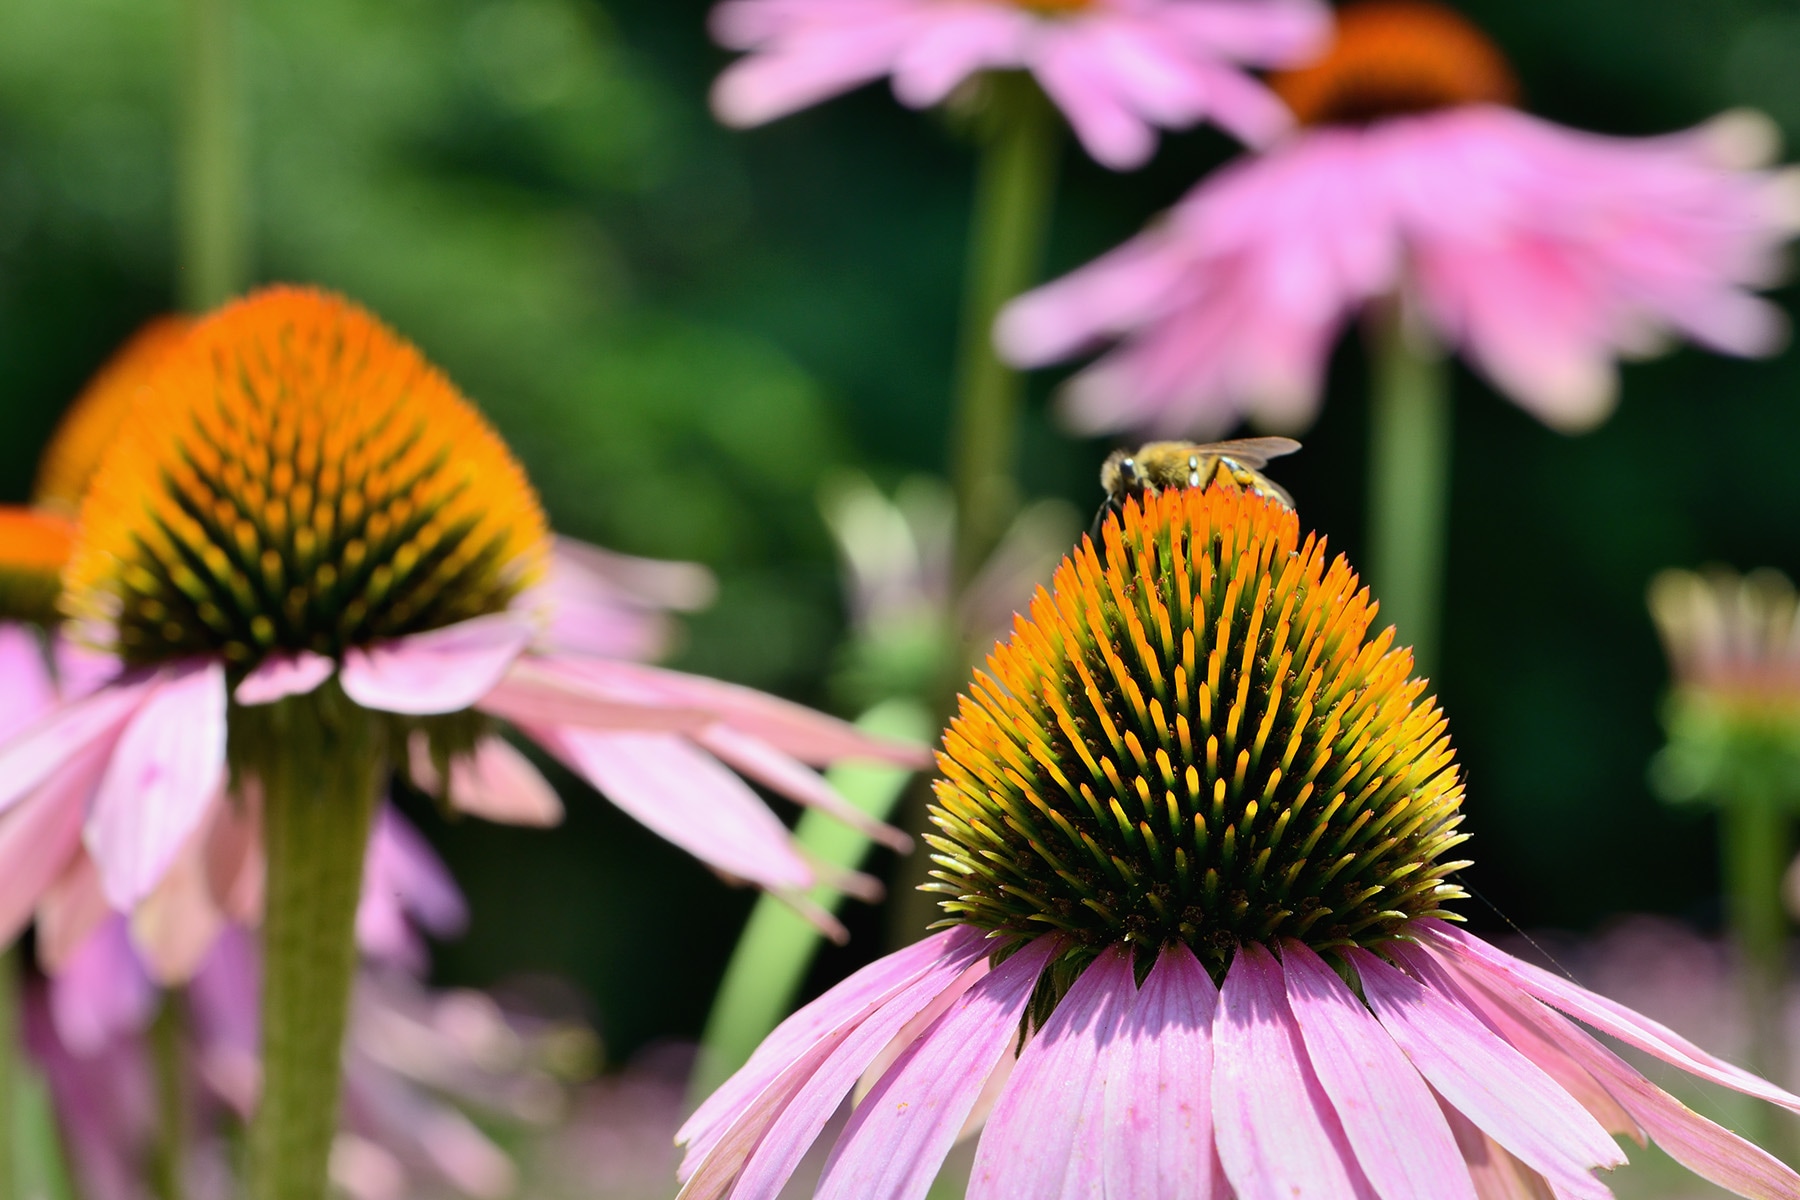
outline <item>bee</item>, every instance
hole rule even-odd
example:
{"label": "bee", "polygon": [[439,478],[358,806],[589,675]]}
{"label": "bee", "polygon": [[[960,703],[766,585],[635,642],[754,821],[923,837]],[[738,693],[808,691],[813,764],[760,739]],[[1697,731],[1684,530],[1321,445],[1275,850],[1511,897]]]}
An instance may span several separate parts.
{"label": "bee", "polygon": [[1262,437],[1201,444],[1172,441],[1148,443],[1135,451],[1116,450],[1101,467],[1101,483],[1108,495],[1094,519],[1092,534],[1097,542],[1107,515],[1122,513],[1127,498],[1155,495],[1167,488],[1203,488],[1222,480],[1294,509],[1294,501],[1287,491],[1260,472],[1269,461],[1301,449],[1300,442],[1284,437]]}

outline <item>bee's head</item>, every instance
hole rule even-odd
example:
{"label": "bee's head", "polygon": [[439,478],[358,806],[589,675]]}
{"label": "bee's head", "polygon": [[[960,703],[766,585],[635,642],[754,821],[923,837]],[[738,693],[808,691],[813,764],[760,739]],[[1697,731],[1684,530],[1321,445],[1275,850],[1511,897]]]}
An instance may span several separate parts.
{"label": "bee's head", "polygon": [[1100,477],[1102,486],[1110,497],[1116,497],[1139,489],[1143,486],[1144,478],[1138,462],[1131,451],[1121,449],[1113,452],[1102,465]]}

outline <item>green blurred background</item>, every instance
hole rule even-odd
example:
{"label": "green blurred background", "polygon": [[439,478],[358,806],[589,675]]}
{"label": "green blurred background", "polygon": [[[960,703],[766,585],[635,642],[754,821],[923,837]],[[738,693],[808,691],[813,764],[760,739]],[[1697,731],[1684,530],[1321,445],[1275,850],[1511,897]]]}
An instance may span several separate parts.
{"label": "green blurred background", "polygon": [[[486,408],[525,460],[561,529],[625,551],[706,562],[721,576],[720,602],[689,622],[679,664],[838,708],[830,670],[843,619],[833,554],[815,502],[822,478],[852,464],[887,482],[941,466],[971,174],[969,149],[948,122],[902,109],[879,87],[747,135],[716,127],[704,91],[724,58],[704,36],[704,0],[248,0],[245,36],[259,278],[321,282],[360,298],[417,341]],[[1628,370],[1622,411],[1598,433],[1575,440],[1549,433],[1466,374],[1460,375],[1446,640],[1441,686],[1470,779],[1476,924],[1588,928],[1621,911],[1661,911],[1717,923],[1712,819],[1663,807],[1645,786],[1666,672],[1642,600],[1655,569],[1712,562],[1800,570],[1800,357],[1747,365],[1685,352]],[[44,436],[85,377],[137,323],[173,304],[174,0],[9,0],[0,7],[0,499],[23,499]],[[696,1034],[749,899],[593,797],[574,795],[568,826],[549,834],[423,820],[471,895],[475,925],[438,960],[444,979],[482,983],[548,970],[580,983],[615,1059],[654,1038]],[[1671,130],[1740,103],[1763,108],[1800,138],[1800,13],[1786,0],[1487,0],[1463,5],[1516,59],[1533,110],[1576,125],[1626,134]],[[1204,131],[1170,139],[1150,170],[1116,177],[1068,153],[1051,267],[1071,268],[1128,235],[1233,149]],[[1354,556],[1362,539],[1365,415],[1360,352],[1346,340],[1323,419],[1280,472],[1309,522]],[[1092,504],[1104,445],[1062,438],[1037,404],[1025,437],[1027,491]],[[883,949],[878,917],[862,911],[851,948],[822,958],[812,986]]]}

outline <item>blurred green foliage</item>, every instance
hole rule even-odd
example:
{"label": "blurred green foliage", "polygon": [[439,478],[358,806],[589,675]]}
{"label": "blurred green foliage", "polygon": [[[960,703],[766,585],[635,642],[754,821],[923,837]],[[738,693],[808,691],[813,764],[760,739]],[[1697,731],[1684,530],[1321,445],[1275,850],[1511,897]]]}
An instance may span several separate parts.
{"label": "blurred green foliage", "polygon": [[[705,561],[721,574],[720,603],[691,622],[681,664],[818,702],[842,620],[832,553],[815,504],[822,477],[848,463],[884,479],[941,467],[970,178],[967,150],[944,120],[902,110],[878,87],[748,135],[714,127],[703,95],[723,56],[706,41],[702,0],[247,0],[245,46],[260,278],[315,281],[352,293],[417,341],[486,408],[527,463],[561,529],[626,551]],[[1641,598],[1656,568],[1713,561],[1800,570],[1800,358],[1741,365],[1687,352],[1627,371],[1623,409],[1601,432],[1576,440],[1552,434],[1461,375],[1442,692],[1469,772],[1474,885],[1517,922],[1584,925],[1626,908],[1708,915],[1717,889],[1708,817],[1657,805],[1644,782],[1666,675]],[[171,208],[174,0],[8,0],[0,25],[0,490],[22,498],[39,446],[62,407],[111,347],[173,296]],[[475,929],[442,957],[447,976],[482,981],[535,969],[572,973],[593,995],[612,1048],[697,1030],[749,899],[591,799],[556,834],[432,825],[474,901]],[[1571,123],[1624,134],[1674,129],[1737,103],[1757,104],[1800,135],[1800,15],[1776,0],[1473,0],[1465,6],[1517,59],[1533,109]],[[1052,251],[1061,271],[1126,237],[1232,149],[1205,131],[1170,139],[1151,169],[1120,178],[1071,156]],[[1332,398],[1304,453],[1283,471],[1307,519],[1353,555],[1361,548],[1365,427],[1361,355],[1352,337],[1334,367]],[[1090,504],[1103,447],[1061,438],[1037,405],[1024,439],[1026,490]],[[821,960],[829,973],[881,947],[869,917],[852,947]]]}

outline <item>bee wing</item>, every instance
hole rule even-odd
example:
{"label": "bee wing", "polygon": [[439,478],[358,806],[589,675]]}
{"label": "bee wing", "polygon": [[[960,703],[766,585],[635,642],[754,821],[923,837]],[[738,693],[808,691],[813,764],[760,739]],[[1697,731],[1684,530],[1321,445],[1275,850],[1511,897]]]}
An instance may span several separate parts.
{"label": "bee wing", "polygon": [[1264,476],[1259,476],[1259,486],[1265,490],[1273,492],[1278,498],[1284,502],[1289,509],[1297,509],[1297,505],[1293,497],[1285,488]]}
{"label": "bee wing", "polygon": [[1230,458],[1251,469],[1260,469],[1273,459],[1291,454],[1301,449],[1301,443],[1291,438],[1274,436],[1230,440],[1199,445],[1194,448],[1196,452],[1212,454]]}

